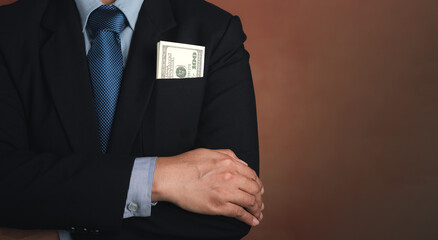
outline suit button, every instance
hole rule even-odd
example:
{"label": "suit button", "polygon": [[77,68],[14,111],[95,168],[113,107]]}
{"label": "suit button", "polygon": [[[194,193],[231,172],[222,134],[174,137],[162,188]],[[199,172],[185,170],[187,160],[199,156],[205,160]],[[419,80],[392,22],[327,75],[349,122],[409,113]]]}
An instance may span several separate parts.
{"label": "suit button", "polygon": [[127,207],[130,212],[136,212],[138,209],[138,205],[136,203],[130,202],[132,203],[129,203]]}
{"label": "suit button", "polygon": [[83,232],[87,232],[89,230],[87,228],[83,228]]}

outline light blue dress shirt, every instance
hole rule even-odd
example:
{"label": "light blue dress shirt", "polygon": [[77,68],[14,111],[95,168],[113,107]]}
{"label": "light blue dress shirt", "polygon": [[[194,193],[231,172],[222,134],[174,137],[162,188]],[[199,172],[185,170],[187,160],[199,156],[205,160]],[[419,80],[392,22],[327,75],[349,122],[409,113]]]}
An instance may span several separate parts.
{"label": "light blue dress shirt", "polygon": [[[151,208],[153,204],[151,203],[152,187],[154,173],[155,169],[156,157],[146,157],[135,159],[130,181],[126,203],[123,218],[138,217],[147,217],[151,215]],[[143,3],[143,0],[117,0],[113,5],[120,9],[125,16],[128,22],[127,26],[120,34],[122,52],[124,64],[125,66],[127,60],[131,41],[135,28],[139,12]],[[81,20],[83,33],[85,42],[86,54],[89,50],[93,41],[88,33],[87,26],[88,17],[92,12],[103,4],[100,0],[75,0]],[[60,240],[70,240],[72,239],[69,232],[65,231],[59,231]]]}

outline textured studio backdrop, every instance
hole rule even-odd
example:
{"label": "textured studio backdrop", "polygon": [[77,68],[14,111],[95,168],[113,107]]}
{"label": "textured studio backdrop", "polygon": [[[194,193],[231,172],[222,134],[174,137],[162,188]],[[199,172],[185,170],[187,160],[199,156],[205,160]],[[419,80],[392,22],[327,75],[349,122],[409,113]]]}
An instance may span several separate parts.
{"label": "textured studio backdrop", "polygon": [[261,153],[261,176],[266,186],[264,220],[260,226],[253,229],[245,240],[313,240],[342,239],[355,240],[386,239],[427,240],[438,239],[438,100],[438,0],[371,0],[367,1],[349,0],[237,0],[210,0],[235,15],[241,16],[248,39],[246,46],[250,53],[257,99]]}
{"label": "textured studio backdrop", "polygon": [[[250,232],[245,240],[331,240],[344,239],[365,240],[374,239],[421,240],[438,239],[438,100],[438,1],[434,0],[330,0],[209,0],[213,3],[241,17],[248,40],[245,45],[250,53],[257,100],[261,157],[261,177],[266,187],[264,221]],[[13,2],[1,0],[0,3]]]}

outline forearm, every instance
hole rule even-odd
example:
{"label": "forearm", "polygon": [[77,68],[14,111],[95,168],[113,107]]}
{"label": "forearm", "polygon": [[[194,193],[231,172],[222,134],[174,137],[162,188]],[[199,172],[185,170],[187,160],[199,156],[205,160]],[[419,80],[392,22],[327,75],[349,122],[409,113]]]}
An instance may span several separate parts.
{"label": "forearm", "polygon": [[[209,215],[199,214],[187,211],[169,202],[161,202],[153,207],[151,217],[133,220],[137,223],[132,226],[138,227],[142,231],[147,232],[149,236],[155,236],[159,239],[176,239],[199,240],[212,239],[210,240],[221,239],[241,239],[248,233],[251,227],[247,224],[234,218],[216,215]],[[156,216],[168,216],[166,219],[158,217]]]}
{"label": "forearm", "polygon": [[[123,217],[124,219],[132,217],[149,217],[151,214],[151,209],[152,205],[151,201],[152,185],[155,167],[156,157],[144,157],[140,158],[136,158],[134,164],[131,175],[127,197]],[[59,230],[59,240],[73,240],[70,232],[62,230]]]}
{"label": "forearm", "polygon": [[[188,239],[239,239],[248,233],[251,225],[257,225],[262,202],[256,202],[247,204],[245,194],[241,193],[242,189],[255,196],[261,196],[259,186],[255,181],[257,175],[238,159],[224,153],[232,152],[227,150],[218,150],[198,149],[173,157],[159,158],[154,178],[153,201],[163,201],[153,208],[152,216],[143,222],[142,229],[161,237],[171,239],[181,235]],[[164,221],[162,216],[172,216]],[[156,229],[168,229],[157,233]],[[244,208],[248,208],[248,212]]]}
{"label": "forearm", "polygon": [[6,194],[0,199],[0,210],[1,214],[0,225],[6,227],[41,229],[79,229],[98,230],[102,232],[112,232],[120,227],[134,157],[103,155],[82,155],[78,154],[63,156],[48,153],[44,154],[34,154],[29,152],[16,150],[6,153],[1,151],[0,169],[1,173],[0,186]]}
{"label": "forearm", "polygon": [[[248,163],[249,167],[258,173],[259,169],[259,156],[256,107],[253,84],[249,64],[249,55],[243,46],[245,36],[242,31],[239,18],[233,17],[227,30],[224,34],[223,39],[215,48],[216,55],[210,57],[210,62],[215,63],[208,67],[208,73],[206,79],[207,84],[201,117],[194,148],[223,149],[232,149],[238,157]],[[238,220],[234,217],[216,216],[194,213],[185,211],[171,203],[160,204],[154,207],[151,218],[147,220],[153,226],[157,226],[168,231],[157,232],[152,228],[147,230],[159,234],[176,234],[165,236],[169,238],[180,236],[189,239],[240,239],[248,233],[251,225]],[[154,215],[173,216],[162,222]]]}

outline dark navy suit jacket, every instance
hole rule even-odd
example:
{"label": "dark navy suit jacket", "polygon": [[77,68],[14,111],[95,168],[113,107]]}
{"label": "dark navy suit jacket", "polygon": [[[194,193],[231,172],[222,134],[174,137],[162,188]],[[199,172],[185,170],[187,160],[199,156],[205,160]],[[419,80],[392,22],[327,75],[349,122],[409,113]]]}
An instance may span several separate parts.
{"label": "dark navy suit jacket", "polygon": [[[66,229],[73,232],[75,239],[114,239],[126,240],[149,239],[239,239],[248,233],[250,227],[236,219],[220,216],[208,216],[188,212],[170,203],[162,202],[152,208],[152,217],[123,219],[123,212],[134,158],[144,156],[171,156],[196,148],[231,149],[258,172],[259,159],[255,99],[249,64],[249,55],[242,45],[246,38],[239,19],[202,0],[145,0],[135,29],[125,70],[108,152],[104,155],[100,153],[97,123],[88,71],[80,20],[74,0],[23,0],[0,9],[0,226],[19,228]],[[206,46],[205,73],[203,78],[189,79],[156,79],[156,43],[162,40]]]}

